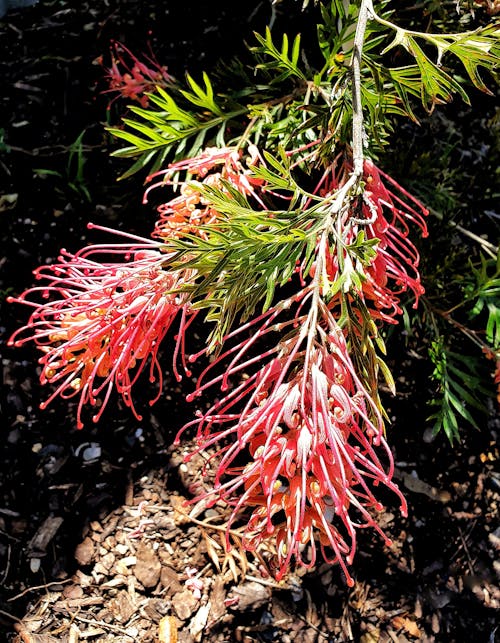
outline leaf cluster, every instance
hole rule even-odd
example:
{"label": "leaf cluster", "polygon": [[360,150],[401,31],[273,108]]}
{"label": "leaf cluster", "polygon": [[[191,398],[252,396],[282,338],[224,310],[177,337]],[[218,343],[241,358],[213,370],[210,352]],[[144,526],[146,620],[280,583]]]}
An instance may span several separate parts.
{"label": "leaf cluster", "polygon": [[[194,155],[207,145],[223,146],[244,139],[272,148],[278,144],[300,146],[320,137],[323,141],[321,152],[322,158],[332,158],[339,143],[350,144],[352,118],[351,63],[353,43],[359,8],[356,3],[332,0],[320,4],[317,32],[318,48],[322,65],[315,70],[307,61],[310,53],[318,60],[317,52],[304,52],[300,34],[275,38],[268,27],[264,35],[255,34],[257,44],[249,48],[250,60],[246,63],[237,60],[210,79],[206,73],[199,82],[188,74],[185,83],[173,82],[168,90],[160,88],[147,96],[153,108],[130,107],[133,117],[125,117],[121,128],[110,128],[110,132],[128,145],[114,152],[117,157],[137,159],[121,178],[126,177],[147,166],[152,173],[170,161]],[[426,109],[432,110],[435,104],[449,101],[455,93],[468,102],[463,79],[444,67],[443,60],[451,55],[461,61],[472,83],[481,91],[489,91],[479,72],[480,66],[493,75],[498,63],[498,30],[494,24],[464,33],[452,34],[431,34],[408,30],[391,23],[387,0],[377,3],[367,27],[363,56],[361,89],[366,133],[371,142],[372,154],[386,145],[392,132],[394,116],[409,116],[415,119],[415,99],[419,99]],[[413,63],[394,67],[388,54],[397,47],[403,48]],[[433,46],[437,52],[434,61],[426,50]],[[392,30],[395,34],[393,41],[387,45],[387,36]]]}
{"label": "leaf cluster", "polygon": [[461,424],[464,421],[479,429],[477,422],[472,414],[471,409],[485,412],[486,408],[482,398],[491,394],[483,385],[484,379],[481,373],[478,360],[446,348],[443,337],[438,337],[436,341],[433,341],[429,350],[429,357],[434,366],[432,378],[437,384],[436,396],[430,401],[430,407],[437,407],[436,411],[427,418],[434,422],[433,429],[434,435],[443,430],[451,443],[459,440]]}
{"label": "leaf cluster", "polygon": [[500,253],[495,261],[482,257],[478,268],[470,262],[470,281],[465,287],[465,303],[472,302],[472,307],[468,313],[470,319],[475,320],[481,315],[485,317],[483,324],[485,331],[485,340],[494,352],[500,352]]}
{"label": "leaf cluster", "polygon": [[[478,71],[480,67],[494,76],[498,67],[500,50],[499,45],[500,30],[497,25],[491,24],[469,32],[454,34],[433,34],[422,32],[415,32],[393,25],[395,36],[392,42],[383,50],[382,55],[400,45],[416,61],[403,67],[388,67],[387,71],[406,107],[409,107],[409,95],[419,96],[423,105],[430,112],[436,104],[450,102],[454,94],[458,94],[466,103],[471,104],[461,79],[445,68],[443,58],[448,55],[456,57],[462,64],[472,84],[481,91],[491,93]],[[434,61],[424,47],[431,45],[436,49],[436,56]]]}
{"label": "leaf cluster", "polygon": [[[305,197],[289,174],[288,181],[271,169],[259,167],[254,176],[265,177],[272,192],[293,192],[286,209],[267,209],[253,203],[228,183],[223,181],[221,187],[191,183],[192,189],[199,191],[205,201],[218,211],[217,222],[203,227],[204,235],[187,235],[171,243],[177,252],[172,265],[174,269],[196,267],[198,278],[196,284],[189,288],[193,308],[206,310],[206,320],[216,324],[210,338],[210,345],[215,346],[226,335],[236,318],[243,322],[251,317],[257,309],[266,311],[274,300],[275,290],[284,286],[296,272],[297,262],[308,261],[315,249],[318,226],[314,224],[316,218],[319,226],[321,214],[317,206],[303,208]],[[267,162],[277,167],[286,167],[276,159],[267,154]]]}
{"label": "leaf cluster", "polygon": [[169,92],[158,86],[156,92],[148,95],[149,100],[158,109],[148,109],[132,106],[130,110],[136,118],[122,118],[124,128],[109,128],[110,133],[117,138],[126,142],[127,146],[114,152],[113,156],[124,158],[140,157],[120,178],[126,178],[148,165],[150,172],[154,172],[161,168],[169,159],[177,159],[196,155],[209,142],[221,147],[226,144],[226,130],[232,123],[237,124],[247,112],[247,108],[233,98],[229,100],[219,96],[215,97],[212,84],[207,74],[203,74],[203,85],[198,83],[188,74],[186,78],[188,87],[174,86]]}

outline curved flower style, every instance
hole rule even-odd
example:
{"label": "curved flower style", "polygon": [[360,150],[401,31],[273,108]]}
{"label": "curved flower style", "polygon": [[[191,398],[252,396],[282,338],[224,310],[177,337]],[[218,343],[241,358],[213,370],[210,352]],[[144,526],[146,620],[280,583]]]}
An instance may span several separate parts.
{"label": "curved flower style", "polygon": [[[390,177],[377,168],[370,159],[364,161],[364,177],[365,187],[360,203],[346,209],[341,220],[343,243],[347,246],[355,242],[361,230],[367,240],[378,240],[375,249],[375,255],[368,265],[358,265],[357,270],[363,275],[361,289],[357,289],[357,295],[363,298],[369,308],[372,317],[390,323],[398,323],[394,318],[402,313],[399,303],[401,294],[409,290],[413,293],[415,300],[413,306],[417,307],[419,298],[424,292],[418,270],[420,255],[408,237],[410,223],[416,224],[425,238],[428,234],[425,219],[428,212],[423,205]],[[346,181],[350,172],[350,165],[345,161],[338,170],[330,167],[316,190],[325,198],[334,194]],[[338,253],[340,248],[336,246],[326,246],[324,260],[329,280],[333,283],[341,276]],[[345,261],[346,253],[345,247],[342,251],[342,260]]]}
{"label": "curved flower style", "polygon": [[[428,213],[427,209],[388,175],[380,170],[368,159],[364,165],[367,189],[364,194],[363,215],[368,220],[373,220],[366,228],[367,238],[378,238],[377,255],[373,263],[366,271],[368,278],[364,291],[366,296],[375,302],[377,308],[392,307],[391,317],[402,312],[398,304],[398,295],[410,289],[415,297],[413,308],[417,307],[419,298],[424,292],[418,271],[419,254],[412,242],[408,238],[409,230],[408,221],[419,227],[424,237],[428,236],[427,226],[424,218]],[[389,279],[396,285],[389,291],[387,285]],[[383,177],[393,190],[384,185]],[[387,322],[392,320],[383,317]]]}
{"label": "curved flower style", "polygon": [[[25,304],[35,308],[27,325],[17,331],[9,340],[9,344],[18,346],[32,340],[44,352],[39,361],[42,367],[40,379],[42,384],[55,384],[55,392],[40,406],[44,408],[58,395],[65,399],[78,396],[77,427],[82,428],[81,412],[85,404],[99,407],[93,419],[97,422],[107,403],[113,387],[119,392],[136,417],[140,419],[131,397],[131,391],[150,358],[149,377],[153,383],[157,379],[161,390],[162,372],[157,357],[160,344],[177,315],[181,314],[176,353],[183,352],[184,333],[193,314],[189,312],[184,295],[178,293],[179,287],[193,276],[188,272],[169,273],[164,270],[165,255],[157,249],[158,244],[148,242],[142,247],[126,245],[91,246],[74,255],[63,250],[57,264],[42,267],[35,271],[36,279],[43,281],[44,285],[32,288],[11,301]],[[106,263],[96,262],[96,255],[119,256],[129,261]],[[35,301],[38,295],[43,301]]]}
{"label": "curved flower style", "polygon": [[[109,88],[106,92],[118,94],[112,102],[121,96],[137,102],[145,109],[150,101],[145,93],[154,91],[158,86],[165,87],[173,80],[166,68],[158,63],[152,54],[144,57],[145,62],[141,62],[137,56],[121,43],[114,43],[111,55],[112,59],[111,68],[106,69]],[[98,60],[102,63],[102,57]]]}
{"label": "curved flower style", "polygon": [[[146,191],[143,199],[146,204],[150,190],[167,185],[176,185],[174,178],[179,172],[184,172],[193,177],[203,185],[213,186],[227,193],[224,182],[234,188],[243,195],[251,195],[262,204],[256,190],[263,182],[252,177],[249,169],[244,165],[254,165],[261,160],[257,147],[250,145],[249,155],[243,162],[241,150],[233,147],[219,148],[211,147],[205,148],[198,156],[171,164],[167,169],[148,177],[148,182],[161,176],[163,180],[153,183]],[[190,182],[182,182],[180,186],[180,195],[157,207],[159,217],[152,236],[165,241],[191,234],[206,238],[206,233],[203,227],[217,221],[221,217],[216,209],[204,199],[201,193]]]}
{"label": "curved flower style", "polygon": [[[205,371],[198,385],[198,392],[218,382],[224,391],[229,379],[256,363],[262,367],[190,424],[197,424],[199,451],[228,440],[213,457],[218,459],[215,475],[214,500],[221,498],[234,506],[228,527],[235,521],[243,507],[252,507],[252,513],[244,531],[243,546],[252,551],[265,541],[273,541],[277,552],[276,577],[281,578],[287,570],[293,556],[299,564],[309,567],[315,564],[318,544],[325,560],[340,563],[350,586],[354,583],[346,567],[353,562],[356,548],[356,529],[373,527],[391,544],[378,525],[373,513],[383,508],[375,496],[375,487],[383,484],[400,498],[402,512],[406,515],[406,502],[393,480],[393,459],[383,435],[383,422],[377,406],[359,380],[349,356],[344,336],[328,309],[323,305],[320,320],[315,324],[311,315],[294,320],[295,330],[272,351],[245,361],[245,355],[256,340],[277,327],[273,324],[280,310],[275,309],[262,316],[263,323],[254,336],[229,350]],[[203,384],[203,377],[223,360],[231,361],[222,374]],[[241,454],[249,449],[251,462],[243,467],[237,465]],[[305,293],[302,304],[310,298]]]}

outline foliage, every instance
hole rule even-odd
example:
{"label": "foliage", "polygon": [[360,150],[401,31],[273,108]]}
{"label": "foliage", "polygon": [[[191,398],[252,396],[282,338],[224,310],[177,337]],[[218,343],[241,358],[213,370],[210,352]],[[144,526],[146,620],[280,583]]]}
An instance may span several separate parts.
{"label": "foliage", "polygon": [[[379,393],[380,379],[395,390],[382,337],[384,327],[396,323],[411,299],[415,310],[424,293],[419,270],[420,255],[412,239],[416,231],[427,238],[426,207],[378,165],[389,157],[392,137],[404,118],[411,123],[457,96],[468,104],[470,88],[491,93],[482,74],[494,75],[498,60],[498,28],[492,23],[457,33],[421,32],[402,25],[389,2],[333,0],[318,3],[317,47],[306,51],[301,35],[275,34],[269,27],[249,50],[249,61],[236,61],[213,74],[176,80],[154,61],[150,68],[128,53],[134,65],[124,74],[115,59],[110,73],[112,88],[137,102],[110,132],[126,145],[114,154],[134,161],[122,178],[146,168],[150,174],[144,199],[166,193],[151,240],[99,228],[120,237],[120,241],[88,247],[73,254],[64,251],[56,264],[36,271],[41,284],[12,299],[33,308],[29,322],[12,336],[12,345],[32,341],[41,349],[42,382],[56,387],[51,397],[78,398],[77,422],[82,425],[85,406],[97,407],[97,421],[115,389],[138,418],[131,392],[143,371],[162,383],[157,350],[168,328],[177,323],[173,373],[181,380],[179,363],[189,376],[192,362],[213,354],[187,399],[194,403],[207,389],[220,388],[220,395],[179,432],[196,428],[195,453],[208,450],[216,485],[205,496],[226,501],[232,510],[227,533],[228,550],[232,522],[244,520],[237,544],[250,552],[264,545],[275,554],[268,562],[280,579],[293,561],[310,568],[319,550],[326,560],[339,563],[349,584],[358,528],[372,527],[389,543],[376,520],[381,485],[394,493],[406,513],[406,502],[393,480],[394,463],[386,438],[386,414]],[[438,390],[433,417],[435,433],[443,428],[450,441],[457,439],[462,420],[476,425],[471,409],[482,409],[483,380],[480,367],[453,348],[453,331],[465,336],[498,362],[499,314],[499,274],[491,242],[481,239],[486,256],[472,256],[469,274],[455,274],[440,303],[432,291],[424,300],[422,320]],[[199,355],[187,355],[186,342],[194,317],[211,324],[206,347]],[[443,180],[443,203],[454,204],[453,175]],[[453,223],[473,240],[481,237]],[[467,320],[451,316],[458,309]],[[456,302],[457,287],[464,301]]]}
{"label": "foliage", "polygon": [[34,170],[37,176],[43,177],[48,176],[52,176],[56,177],[75,195],[79,198],[89,203],[93,200],[88,188],[85,173],[86,156],[83,142],[83,138],[85,134],[85,130],[83,130],[73,143],[68,146],[68,151],[66,164],[63,172],[58,171],[45,168],[38,168]]}

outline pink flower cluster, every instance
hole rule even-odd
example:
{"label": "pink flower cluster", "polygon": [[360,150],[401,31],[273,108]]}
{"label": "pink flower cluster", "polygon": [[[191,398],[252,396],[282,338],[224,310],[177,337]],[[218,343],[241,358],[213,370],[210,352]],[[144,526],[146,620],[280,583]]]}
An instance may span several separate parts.
{"label": "pink flower cluster", "polygon": [[[144,56],[144,63],[124,45],[120,43],[114,43],[112,49],[112,59],[111,68],[106,70],[110,88],[106,92],[118,94],[114,100],[120,97],[137,102],[145,109],[149,103],[147,93],[155,90],[158,86],[165,87],[172,82],[172,78],[168,73],[166,67],[160,65],[153,56]],[[102,65],[102,57],[98,60]]]}
{"label": "pink flower cluster", "polygon": [[[400,296],[410,290],[414,297],[414,307],[418,306],[418,299],[424,292],[418,271],[419,253],[408,237],[411,223],[419,228],[424,238],[428,235],[425,218],[428,213],[425,207],[389,176],[376,167],[371,160],[365,160],[363,180],[365,184],[363,195],[355,205],[344,212],[341,221],[344,246],[354,243],[361,230],[367,240],[378,240],[375,256],[369,265],[358,265],[357,270],[363,273],[362,288],[355,293],[364,300],[372,317],[390,323],[397,323],[396,316],[401,314]],[[334,195],[347,179],[352,168],[345,161],[339,169],[329,168],[317,189],[324,198]],[[340,261],[345,259],[347,251],[339,258],[337,247],[326,246],[324,260],[329,281],[334,282],[341,276]]]}
{"label": "pink flower cluster", "polygon": [[[341,211],[342,244],[318,243],[316,260],[309,272],[310,285],[302,278],[303,290],[226,337],[235,343],[202,373],[192,400],[213,385],[219,385],[224,396],[181,431],[196,425],[198,450],[212,450],[211,463],[215,463],[215,486],[208,495],[214,501],[221,498],[233,506],[229,525],[238,524],[244,509],[252,508],[250,519],[244,524],[243,546],[250,551],[270,542],[276,554],[274,565],[277,578],[284,576],[292,560],[308,568],[315,564],[318,547],[325,560],[339,563],[349,584],[354,584],[347,567],[354,561],[357,529],[372,527],[390,544],[377,522],[377,513],[383,509],[377,493],[383,487],[398,495],[403,515],[407,510],[405,500],[393,479],[394,465],[385,437],[380,404],[370,381],[370,389],[360,373],[359,355],[354,362],[352,337],[336,323],[341,295],[350,301],[352,315],[360,314],[357,307],[363,300],[373,319],[396,323],[395,316],[400,313],[399,296],[409,289],[417,300],[423,291],[418,272],[419,253],[408,239],[409,223],[414,223],[427,235],[423,206],[367,160],[363,178],[366,188],[361,202]],[[366,240],[376,239],[373,260],[355,267],[362,274],[361,285],[326,300],[316,298],[314,283],[325,283],[315,269],[324,270],[331,284],[342,276],[340,261],[345,263],[349,244],[353,244],[362,229]],[[339,172],[328,171],[319,188],[325,201],[340,189],[349,176],[350,167],[345,163]],[[261,351],[260,346],[270,346],[269,333],[280,332],[278,344]],[[296,305],[297,312],[282,322],[277,319]],[[304,264],[297,271],[305,274]]]}
{"label": "pink flower cluster", "polygon": [[[36,279],[44,283],[8,300],[27,305],[34,309],[27,324],[14,333],[8,343],[18,346],[33,340],[43,353],[39,361],[42,367],[40,383],[54,385],[54,391],[41,406],[45,408],[57,396],[67,399],[78,396],[77,427],[82,428],[82,410],[87,405],[97,408],[93,420],[98,422],[114,388],[121,395],[125,403],[139,419],[130,392],[149,362],[149,379],[159,383],[158,397],[161,391],[162,371],[158,359],[159,346],[175,320],[179,316],[179,327],[173,359],[175,377],[182,379],[176,364],[179,357],[187,371],[184,355],[185,334],[195,314],[191,309],[185,289],[196,280],[196,271],[192,269],[173,271],[164,268],[169,259],[168,240],[195,233],[204,234],[200,225],[217,221],[218,211],[204,203],[198,193],[191,193],[187,183],[181,182],[181,195],[159,207],[160,219],[153,234],[162,241],[152,241],[102,228],[104,231],[131,238],[133,242],[90,246],[74,254],[63,251],[56,263],[38,268],[35,272]],[[207,183],[216,184],[221,178],[238,189],[254,192],[248,176],[249,172],[240,161],[241,154],[233,148],[207,148],[197,157],[171,165],[164,173],[164,181],[155,183],[152,187],[172,184],[171,177],[182,171],[199,177]]]}
{"label": "pink flower cluster", "polygon": [[143,201],[147,203],[149,194],[153,189],[167,185],[176,185],[176,178],[180,172],[185,172],[193,181],[181,183],[178,196],[157,207],[159,216],[152,236],[166,242],[170,239],[194,235],[207,238],[206,227],[216,223],[220,215],[210,202],[206,200],[193,184],[195,180],[203,186],[212,186],[227,195],[228,191],[225,185],[229,185],[240,193],[247,196],[251,195],[263,206],[257,193],[263,182],[252,177],[248,166],[255,165],[261,161],[259,153],[255,146],[249,146],[249,156],[242,160],[242,153],[235,148],[205,148],[198,156],[171,164],[168,168],[149,177],[148,182],[161,177],[146,190]]}
{"label": "pink flower cluster", "polygon": [[[28,341],[34,341],[43,354],[39,361],[42,367],[40,379],[42,384],[51,384],[56,387],[48,400],[42,404],[42,409],[58,395],[65,399],[79,396],[77,426],[82,427],[81,412],[85,404],[98,408],[93,421],[101,416],[113,388],[117,390],[138,418],[131,395],[131,389],[141,374],[150,357],[149,376],[151,382],[158,380],[161,389],[162,373],[157,356],[159,345],[176,317],[181,314],[178,346],[182,345],[184,333],[192,315],[184,297],[178,293],[179,286],[192,277],[188,272],[170,273],[162,269],[165,257],[152,242],[150,247],[118,246],[91,246],[73,255],[63,251],[57,263],[42,267],[35,271],[36,278],[44,283],[10,300],[35,307],[28,323],[11,337],[9,344],[18,346]],[[103,255],[119,256],[127,261],[115,262],[96,261]]]}
{"label": "pink flower cluster", "polygon": [[[411,290],[416,300],[423,291],[418,272],[419,253],[408,239],[410,222],[417,225],[425,236],[424,207],[368,160],[365,165],[363,194],[338,211],[336,223],[342,243],[327,229],[319,237],[312,269],[298,262],[298,293],[228,334],[221,354],[202,373],[191,401],[216,384],[224,395],[180,431],[197,426],[197,451],[210,450],[209,464],[215,467],[215,488],[208,494],[213,502],[221,498],[233,507],[228,527],[239,522],[245,507],[252,515],[243,526],[243,546],[250,551],[269,543],[276,554],[273,562],[278,579],[284,576],[293,559],[308,568],[315,564],[318,548],[326,560],[339,563],[349,584],[353,583],[348,568],[355,558],[357,529],[372,527],[389,543],[376,518],[383,507],[379,497],[382,486],[397,495],[404,515],[406,503],[393,479],[394,463],[387,443],[375,382],[365,372],[362,355],[355,350],[362,340],[358,325],[339,322],[339,310],[347,301],[355,321],[368,311],[371,319],[395,323],[402,293]],[[28,324],[16,332],[9,343],[19,345],[32,340],[41,350],[41,381],[55,386],[44,407],[58,395],[65,398],[79,397],[77,423],[81,428],[83,406],[97,407],[93,420],[98,421],[114,388],[138,418],[130,390],[147,367],[151,381],[163,382],[158,357],[159,346],[177,317],[179,326],[174,354],[174,373],[181,379],[175,363],[180,356],[186,372],[185,334],[194,316],[189,293],[199,278],[194,267],[172,270],[168,266],[180,239],[197,237],[208,240],[211,230],[224,227],[225,218],[206,195],[209,187],[228,197],[235,190],[266,211],[264,200],[282,200],[254,175],[251,168],[264,162],[256,147],[249,145],[247,157],[235,148],[207,148],[196,157],[175,163],[152,177],[144,201],[153,188],[180,185],[179,193],[158,208],[159,218],[151,241],[124,234],[133,242],[88,247],[74,254],[63,251],[56,264],[37,269],[35,275],[43,284],[11,299],[34,308]],[[315,192],[329,204],[350,176],[349,162],[343,162],[338,172],[329,168]],[[373,240],[371,258],[356,258],[351,249],[363,231],[362,239]],[[329,289],[341,277],[349,260],[359,278],[347,288]],[[277,342],[269,341],[276,331],[279,335]],[[372,340],[374,325],[367,332]]]}
{"label": "pink flower cluster", "polygon": [[[287,302],[286,306],[278,306],[262,316],[260,326],[251,338],[240,341],[206,369],[199,380],[198,390],[192,398],[216,383],[227,391],[231,377],[243,381],[182,430],[196,424],[199,450],[220,445],[212,457],[216,462],[214,490],[208,494],[214,501],[221,498],[233,506],[229,526],[240,519],[241,510],[250,507],[252,513],[244,528],[243,547],[252,551],[271,540],[276,550],[275,572],[278,579],[286,573],[293,557],[299,564],[310,567],[315,564],[318,545],[325,560],[340,563],[349,585],[354,583],[347,568],[353,561],[356,548],[356,529],[372,527],[390,544],[377,523],[376,514],[383,508],[375,493],[378,487],[385,486],[399,497],[402,513],[406,514],[406,502],[393,480],[393,460],[385,439],[380,411],[358,376],[351,360],[344,335],[328,308],[322,306],[320,318],[314,323],[312,315],[296,316],[291,324],[283,323],[279,329],[289,331],[276,347],[254,357],[247,355],[255,343],[276,329],[276,319],[293,302]],[[295,298],[302,310],[314,295],[307,288]],[[205,382],[206,375],[222,369],[222,373]]]}

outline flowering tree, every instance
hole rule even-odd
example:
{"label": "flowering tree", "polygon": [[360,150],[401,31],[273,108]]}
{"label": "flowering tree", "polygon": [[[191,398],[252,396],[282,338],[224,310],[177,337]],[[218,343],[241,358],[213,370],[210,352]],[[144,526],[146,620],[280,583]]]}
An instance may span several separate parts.
{"label": "flowering tree", "polygon": [[[384,359],[383,328],[396,323],[410,299],[415,307],[423,294],[415,236],[427,237],[426,207],[377,165],[398,121],[450,101],[455,93],[468,102],[463,73],[477,89],[490,92],[481,73],[493,71],[498,62],[498,32],[492,24],[461,33],[432,33],[401,26],[389,2],[327,0],[318,4],[317,47],[303,51],[300,35],[277,42],[270,29],[257,37],[251,65],[235,62],[211,79],[204,73],[201,82],[187,74],[185,85],[173,78],[152,56],[142,63],[126,48],[117,46],[109,74],[111,90],[139,103],[112,133],[128,145],[114,154],[136,160],[125,176],[148,167],[149,175],[145,203],[153,190],[168,192],[150,240],[92,225],[117,240],[71,253],[63,250],[57,262],[34,271],[41,284],[12,299],[33,308],[29,322],[12,336],[11,344],[34,341],[41,351],[41,382],[53,385],[45,406],[56,397],[78,398],[77,426],[83,426],[86,405],[94,408],[97,422],[115,389],[138,418],[131,391],[145,369],[161,391],[160,344],[171,327],[175,328],[173,371],[179,381],[195,361],[212,356],[186,399],[195,403],[204,392],[213,390],[216,400],[179,431],[177,440],[195,428],[196,452],[206,452],[214,484],[205,497],[211,502],[223,499],[231,508],[228,526],[243,524],[241,544],[249,552],[265,546],[275,554],[269,563],[280,579],[293,563],[313,567],[319,550],[326,560],[339,563],[350,585],[358,529],[371,527],[389,542],[376,521],[382,507],[380,488],[384,487],[397,497],[404,515],[407,503],[393,480],[394,464],[386,438],[386,415],[378,392],[381,378],[394,391],[394,382]],[[488,298],[490,333],[478,340],[487,354],[498,360],[498,307]],[[206,347],[195,356],[187,352],[189,329],[196,316],[208,323]],[[436,422],[454,438],[457,412],[467,419],[469,412],[448,389],[448,411]],[[490,288],[498,289],[498,272]]]}

